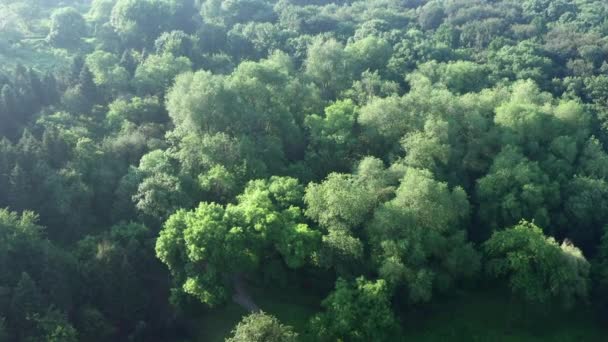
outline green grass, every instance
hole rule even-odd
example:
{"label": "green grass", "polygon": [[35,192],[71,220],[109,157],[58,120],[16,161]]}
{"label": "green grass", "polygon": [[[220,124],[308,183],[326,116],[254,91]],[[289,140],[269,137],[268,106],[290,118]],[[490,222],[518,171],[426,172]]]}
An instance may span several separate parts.
{"label": "green grass", "polygon": [[[504,294],[494,291],[465,295],[454,298],[448,298],[407,313],[403,317],[403,341],[438,342],[448,341],[487,342],[581,342],[608,341],[608,329],[595,322],[591,310],[585,308],[567,312],[562,311],[556,308],[547,312],[533,312],[515,304],[511,304]],[[309,319],[319,310],[320,298],[293,290],[272,290],[255,288],[250,290],[257,304],[265,311],[276,316],[284,323],[292,326],[307,341],[306,329]],[[212,311],[196,320],[195,330],[197,334],[196,342],[221,342],[247,312],[235,304],[231,303]]]}
{"label": "green grass", "polygon": [[233,328],[247,312],[243,308],[231,302],[229,304],[210,311],[209,313],[195,321],[193,328],[197,337],[192,341],[203,342],[219,342],[223,341]]}
{"label": "green grass", "polygon": [[404,340],[411,341],[452,341],[535,342],[545,341],[566,342],[583,342],[608,341],[608,330],[596,322],[590,309],[579,309],[574,311],[566,312],[557,308],[543,312],[539,312],[516,304],[511,304],[506,296],[495,292],[488,292],[450,299],[433,304],[427,310],[424,315],[416,315],[415,311],[406,315],[404,324],[405,336]]}
{"label": "green grass", "polygon": [[[256,288],[252,288],[250,291],[253,298],[257,305],[264,311],[277,317],[285,324],[293,326],[298,333],[303,334],[312,315],[319,311],[320,299],[314,296],[306,294],[296,290],[283,289],[275,290]],[[197,337],[193,341],[200,342],[222,342],[234,327],[247,312],[236,304],[230,302],[229,304],[213,310],[196,321],[194,328]]]}
{"label": "green grass", "polygon": [[42,38],[34,38],[30,39],[24,39],[18,43],[0,49],[0,64],[13,66],[17,64],[22,64],[29,67],[33,67],[38,70],[49,71],[53,71],[64,70],[68,68],[70,64],[70,56],[66,50],[50,48]]}

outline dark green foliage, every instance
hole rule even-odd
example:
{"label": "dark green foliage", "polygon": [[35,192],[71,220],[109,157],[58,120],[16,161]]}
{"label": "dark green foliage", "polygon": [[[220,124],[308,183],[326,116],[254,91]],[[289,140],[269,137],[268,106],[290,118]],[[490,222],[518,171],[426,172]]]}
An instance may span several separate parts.
{"label": "dark green foliage", "polygon": [[389,298],[389,292],[385,281],[381,280],[374,282],[361,277],[352,283],[338,278],[335,290],[323,301],[322,306],[326,310],[312,319],[311,324],[319,341],[347,340],[352,341],[390,341],[398,331],[397,322],[391,310]]}
{"label": "dark green foliage", "polygon": [[0,213],[0,264],[3,271],[0,277],[0,308],[7,316],[7,325],[3,335],[11,340],[43,340],[64,341],[75,341],[76,332],[66,319],[62,311],[68,309],[72,303],[74,290],[70,281],[74,275],[73,263],[68,255],[55,246],[43,236],[43,228],[37,225],[37,216],[31,212],[25,212],[20,215],[1,208]]}

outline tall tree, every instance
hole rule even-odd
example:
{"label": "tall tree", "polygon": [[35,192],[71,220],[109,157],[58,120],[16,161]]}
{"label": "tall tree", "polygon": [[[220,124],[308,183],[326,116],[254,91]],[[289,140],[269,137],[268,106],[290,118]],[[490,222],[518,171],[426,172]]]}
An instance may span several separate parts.
{"label": "tall tree", "polygon": [[586,300],[589,290],[589,272],[590,266],[580,251],[566,240],[560,245],[552,238],[545,237],[541,229],[532,223],[522,221],[517,225],[503,231],[494,233],[490,239],[484,243],[484,249],[487,259],[487,270],[491,276],[506,278],[513,293],[530,302],[543,303],[550,301],[561,301],[564,305],[571,306],[579,300]]}

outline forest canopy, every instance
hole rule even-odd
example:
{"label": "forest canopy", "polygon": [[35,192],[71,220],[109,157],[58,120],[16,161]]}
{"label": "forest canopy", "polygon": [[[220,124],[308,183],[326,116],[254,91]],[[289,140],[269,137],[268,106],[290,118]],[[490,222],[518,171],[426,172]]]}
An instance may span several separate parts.
{"label": "forest canopy", "polygon": [[600,0],[0,0],[0,341],[294,341],[519,340],[602,341],[608,314],[608,2]]}

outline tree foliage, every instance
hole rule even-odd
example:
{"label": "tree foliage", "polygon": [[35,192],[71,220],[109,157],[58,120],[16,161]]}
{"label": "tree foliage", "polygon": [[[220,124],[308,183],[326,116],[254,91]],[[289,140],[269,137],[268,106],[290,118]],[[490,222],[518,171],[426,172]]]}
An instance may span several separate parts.
{"label": "tree foliage", "polygon": [[[0,2],[0,209],[0,231],[0,341],[164,341],[200,339],[191,323],[224,312],[215,308],[233,299],[249,310],[258,306],[274,313],[274,291],[293,291],[293,304],[328,297],[307,328],[300,318],[254,314],[235,327],[234,340],[297,339],[358,341],[407,339],[396,323],[432,311],[454,294],[501,296],[506,289],[554,317],[553,302],[563,301],[574,313],[606,318],[608,195],[608,62],[608,5],[602,0],[99,0],[13,0]],[[466,330],[464,339],[487,335]],[[585,303],[601,310],[583,310]],[[530,333],[528,325],[513,325]],[[540,321],[534,312],[528,321]]]}
{"label": "tree foliage", "polygon": [[532,223],[522,221],[517,225],[503,231],[494,233],[490,239],[484,244],[484,250],[488,259],[487,264],[487,269],[493,276],[502,277],[507,277],[511,290],[516,294],[531,302],[545,302],[551,300],[560,300],[566,305],[571,305],[578,300],[583,300],[587,297],[589,289],[588,283],[589,271],[589,265],[579,249],[566,241],[560,245],[552,238],[545,237],[541,229]]}
{"label": "tree foliage", "polygon": [[291,327],[283,325],[273,316],[261,312],[248,315],[241,320],[232,332],[232,336],[226,339],[227,342],[284,342],[293,342],[297,341],[297,335]]}

